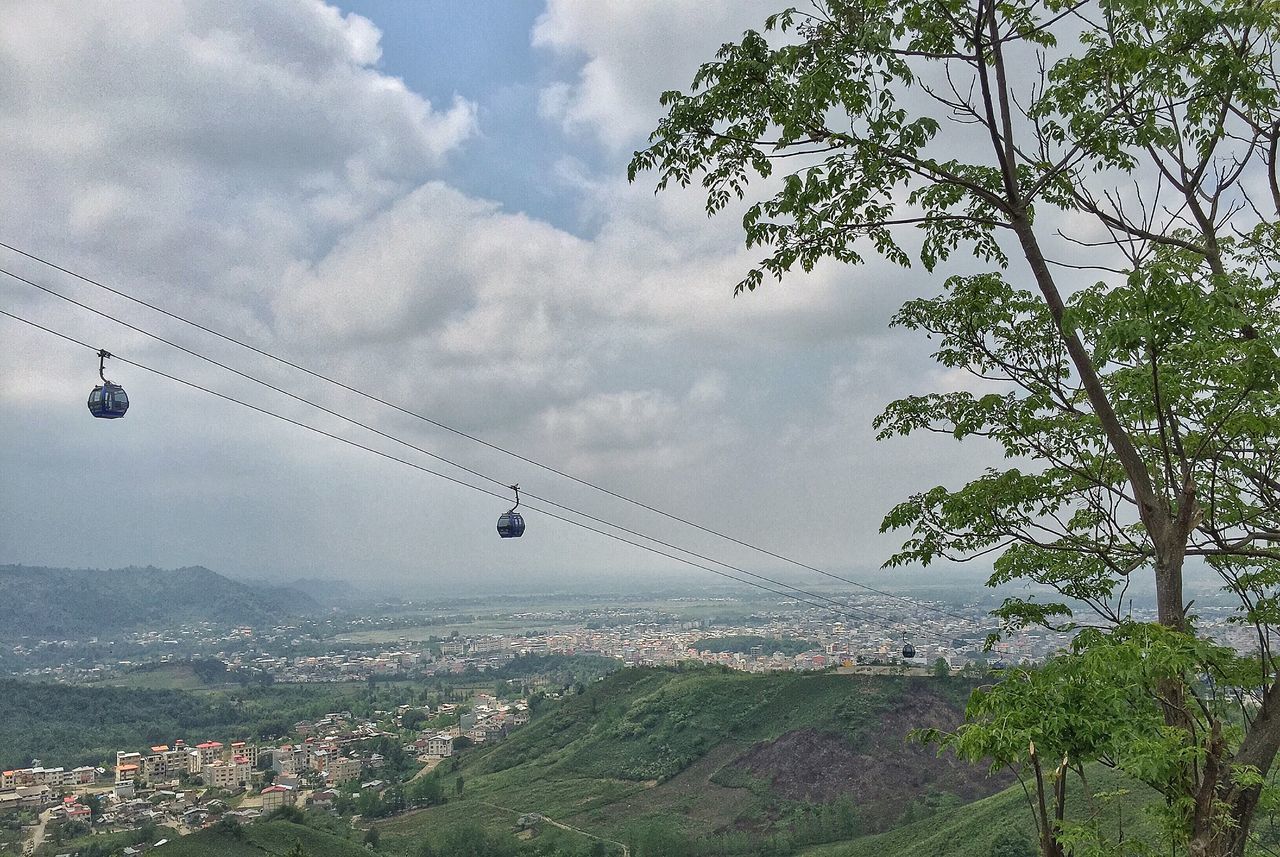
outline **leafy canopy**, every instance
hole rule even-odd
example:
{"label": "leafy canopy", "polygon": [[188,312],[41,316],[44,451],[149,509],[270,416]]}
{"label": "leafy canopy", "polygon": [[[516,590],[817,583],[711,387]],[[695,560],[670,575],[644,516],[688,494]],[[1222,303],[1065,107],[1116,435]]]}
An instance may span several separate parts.
{"label": "leafy canopy", "polygon": [[[972,389],[908,397],[890,404],[876,422],[881,438],[931,431],[993,443],[1009,461],[958,488],[939,486],[916,493],[889,511],[883,527],[911,533],[889,565],[994,557],[993,585],[1017,579],[1043,585],[1056,599],[1010,598],[997,611],[1005,629],[1087,627],[1070,650],[1040,672],[1017,671],[974,701],[966,728],[944,740],[963,752],[1035,771],[1041,851],[1049,856],[1092,847],[1061,818],[1066,774],[1095,759],[1127,770],[1164,794],[1167,831],[1197,854],[1241,854],[1280,740],[1280,678],[1269,648],[1280,607],[1280,460],[1278,257],[1280,102],[1275,49],[1280,5],[1270,0],[820,0],[773,16],[699,68],[689,91],[662,94],[667,113],[628,173],[656,170],[658,189],[700,183],[711,215],[743,199],[745,242],[766,252],[735,288],[738,293],[827,259],[858,264],[872,251],[902,266],[953,267],[939,296],[905,302],[893,323],[931,336],[939,365],[971,375]],[[1187,559],[1215,571],[1259,645],[1243,655],[1202,638],[1183,590]],[[1131,580],[1140,574],[1155,582],[1159,626],[1136,626],[1124,605]],[[1032,743],[1065,760],[1046,784]]]}

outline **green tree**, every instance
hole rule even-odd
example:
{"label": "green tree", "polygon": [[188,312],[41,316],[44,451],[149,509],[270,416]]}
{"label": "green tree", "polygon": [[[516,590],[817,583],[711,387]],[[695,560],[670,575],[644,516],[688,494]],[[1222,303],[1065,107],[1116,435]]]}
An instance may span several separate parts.
{"label": "green tree", "polygon": [[[223,815],[213,827],[214,830],[221,834],[237,840],[244,838],[245,834],[241,825],[237,819],[231,815]],[[149,842],[153,841],[154,832],[153,835],[139,841]]]}
{"label": "green tree", "polygon": [[81,800],[90,810],[90,823],[102,816],[103,804],[103,799],[101,795],[96,793],[90,793],[83,796]]}
{"label": "green tree", "polygon": [[462,796],[464,789],[464,779],[462,775],[458,775],[455,781],[455,794],[458,796]]}
{"label": "green tree", "polygon": [[439,779],[434,776],[429,775],[421,777],[410,784],[408,797],[414,804],[422,806],[433,806],[444,802],[444,795]]}
{"label": "green tree", "polygon": [[366,832],[363,841],[366,846],[372,849],[377,849],[380,842],[380,834],[378,828],[374,827],[370,827]]}
{"label": "green tree", "polygon": [[[925,490],[891,510],[882,526],[912,533],[890,565],[996,555],[992,585],[1021,579],[1053,588],[1061,599],[1008,598],[996,612],[1005,634],[1030,626],[1077,629],[1081,610],[1094,626],[1046,670],[1018,672],[977,697],[965,725],[953,735],[928,734],[965,754],[1026,770],[1039,785],[1038,839],[1044,855],[1061,855],[1101,835],[1063,819],[1068,776],[1084,785],[1084,762],[1100,759],[1155,787],[1167,835],[1193,855],[1242,855],[1280,743],[1280,677],[1269,646],[1280,621],[1280,395],[1280,282],[1277,278],[1280,124],[1275,44],[1280,16],[1272,0],[820,0],[808,8],[781,12],[700,67],[690,93],[663,93],[667,114],[629,171],[657,170],[659,188],[701,182],[712,215],[746,196],[753,179],[772,179],[742,218],[748,245],[767,252],[737,285],[740,292],[826,260],[859,264],[870,250],[898,264],[937,270],[962,251],[968,271],[950,276],[938,297],[907,301],[894,323],[933,337],[937,362],[981,381],[983,392],[949,391],[895,401],[876,422],[883,438],[924,431],[991,440],[1022,466],[989,469],[966,486]],[[1245,658],[1204,638],[1182,588],[1188,557],[1216,573],[1260,645]],[[1158,623],[1132,623],[1124,604],[1129,581],[1139,575],[1155,585]],[[995,270],[973,275],[971,257]]]}
{"label": "green tree", "polygon": [[284,821],[297,824],[305,824],[306,820],[306,816],[302,809],[296,806],[287,804],[281,806],[268,815],[268,819],[273,820]]}
{"label": "green tree", "polygon": [[1006,829],[999,834],[992,843],[990,857],[1034,857],[1036,850],[1035,846],[1025,834],[1011,829]]}
{"label": "green tree", "polygon": [[428,718],[425,713],[418,709],[411,709],[405,712],[401,719],[401,725],[404,730],[415,731],[422,728]]}
{"label": "green tree", "polygon": [[309,857],[300,840],[295,839],[293,845],[287,853],[287,857]]}
{"label": "green tree", "polygon": [[932,673],[935,678],[947,678],[951,675],[950,665],[946,658],[942,657],[938,657],[934,662],[932,666]]}

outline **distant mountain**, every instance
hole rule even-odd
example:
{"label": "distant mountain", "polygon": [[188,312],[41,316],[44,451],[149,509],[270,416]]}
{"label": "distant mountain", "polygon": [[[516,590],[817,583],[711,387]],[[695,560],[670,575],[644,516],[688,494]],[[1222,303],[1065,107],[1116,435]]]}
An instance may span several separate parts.
{"label": "distant mountain", "polygon": [[279,585],[279,589],[285,591],[303,593],[324,607],[348,607],[370,603],[375,599],[374,595],[363,589],[354,586],[345,580],[330,578],[299,578]]}
{"label": "distant mountain", "polygon": [[320,605],[306,593],[259,587],[232,580],[201,566],[167,570],[152,567],[97,570],[31,567],[0,565],[0,639],[17,639],[25,636],[52,639],[76,639],[113,634],[139,628],[164,628],[197,621],[258,626],[320,611]]}

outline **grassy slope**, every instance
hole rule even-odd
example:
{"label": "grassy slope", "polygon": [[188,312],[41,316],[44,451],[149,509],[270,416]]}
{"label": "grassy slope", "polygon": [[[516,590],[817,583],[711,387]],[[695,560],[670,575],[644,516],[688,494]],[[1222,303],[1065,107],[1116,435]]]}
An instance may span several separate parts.
{"label": "grassy slope", "polygon": [[243,828],[244,837],[236,838],[210,830],[171,841],[163,850],[166,857],[262,857],[288,854],[296,842],[300,842],[308,857],[367,857],[369,852],[358,842],[344,839],[326,832],[283,821],[272,821],[249,825]]}
{"label": "grassy slope", "polygon": [[208,689],[212,686],[199,676],[188,662],[174,662],[159,665],[143,670],[135,670],[115,677],[111,680],[101,683],[105,686],[124,687],[139,689],[178,690],[192,691]]}
{"label": "grassy slope", "polygon": [[[990,797],[951,809],[881,834],[860,837],[849,842],[815,847],[802,852],[805,857],[911,857],[928,854],[944,854],[950,857],[989,857],[997,840],[1010,832],[1022,835],[1034,855],[1034,824],[1023,789],[1016,785]],[[1096,804],[1103,830],[1113,835],[1122,830],[1127,840],[1151,841],[1154,833],[1143,809],[1157,800],[1154,793],[1115,772],[1099,768],[1090,772],[1090,790],[1094,792],[1129,790],[1127,794],[1103,804]],[[1072,779],[1068,788],[1067,821],[1089,811],[1077,781]]]}
{"label": "grassy slope", "polygon": [[764,783],[724,768],[756,745],[802,729],[840,735],[870,754],[878,753],[874,741],[887,741],[900,748],[911,722],[890,729],[891,737],[867,737],[906,695],[926,696],[957,711],[968,690],[956,683],[879,677],[783,674],[767,676],[699,669],[682,672],[632,669],[613,674],[494,746],[467,752],[458,771],[440,774],[449,794],[459,774],[465,781],[465,797],[385,824],[384,831],[393,840],[447,827],[454,819],[482,820],[491,831],[510,831],[515,812],[537,812],[606,837],[624,840],[637,825],[658,821],[693,838],[736,826],[765,824],[793,806]]}
{"label": "grassy slope", "polygon": [[[792,812],[799,803],[780,798],[775,785],[728,766],[753,748],[799,728],[841,734],[873,755],[891,755],[911,724],[901,705],[929,698],[957,701],[966,694],[960,684],[898,679],[821,675],[754,676],[713,671],[625,670],[591,686],[584,695],[571,697],[498,745],[466,752],[458,769],[439,774],[450,802],[379,822],[382,853],[396,857],[414,856],[424,838],[438,842],[452,830],[477,826],[512,844],[517,814],[535,811],[607,839],[633,841],[637,831],[656,824],[685,840],[729,829],[757,830],[753,826]],[[888,832],[806,850],[808,857],[892,857],[923,854],[987,857],[1003,832],[1033,829],[1022,790],[1016,786],[982,800],[943,810]],[[279,821],[248,827],[243,842],[209,832],[182,841],[175,857],[274,855],[285,853],[298,838],[313,857],[365,854],[357,842]],[[1150,797],[1139,792],[1120,799],[1127,836],[1141,835],[1144,826],[1140,808]],[[1090,775],[1092,791],[1114,790],[1123,785],[1116,775],[1099,770]],[[555,832],[578,846],[591,844],[578,834]],[[464,796],[454,795],[456,777],[464,779]],[[1074,785],[1070,812],[1081,811]],[[882,721],[902,718],[875,732]],[[679,771],[677,761],[692,760]]]}

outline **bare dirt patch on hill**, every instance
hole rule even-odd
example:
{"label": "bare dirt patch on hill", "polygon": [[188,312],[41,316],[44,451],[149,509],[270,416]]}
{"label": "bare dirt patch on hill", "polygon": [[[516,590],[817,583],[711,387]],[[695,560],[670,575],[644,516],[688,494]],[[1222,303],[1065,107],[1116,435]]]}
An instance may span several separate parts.
{"label": "bare dirt patch on hill", "polygon": [[907,732],[919,727],[953,728],[961,721],[961,711],[956,703],[920,688],[896,701],[875,726],[853,741],[847,735],[814,729],[800,729],[750,748],[726,767],[768,782],[775,794],[793,800],[825,803],[845,797],[852,799],[868,828],[881,829],[899,819],[914,802],[922,805],[967,802],[993,794],[1013,783],[1010,775],[989,776],[985,766],[964,763],[949,753],[939,756],[935,748],[907,740]]}

